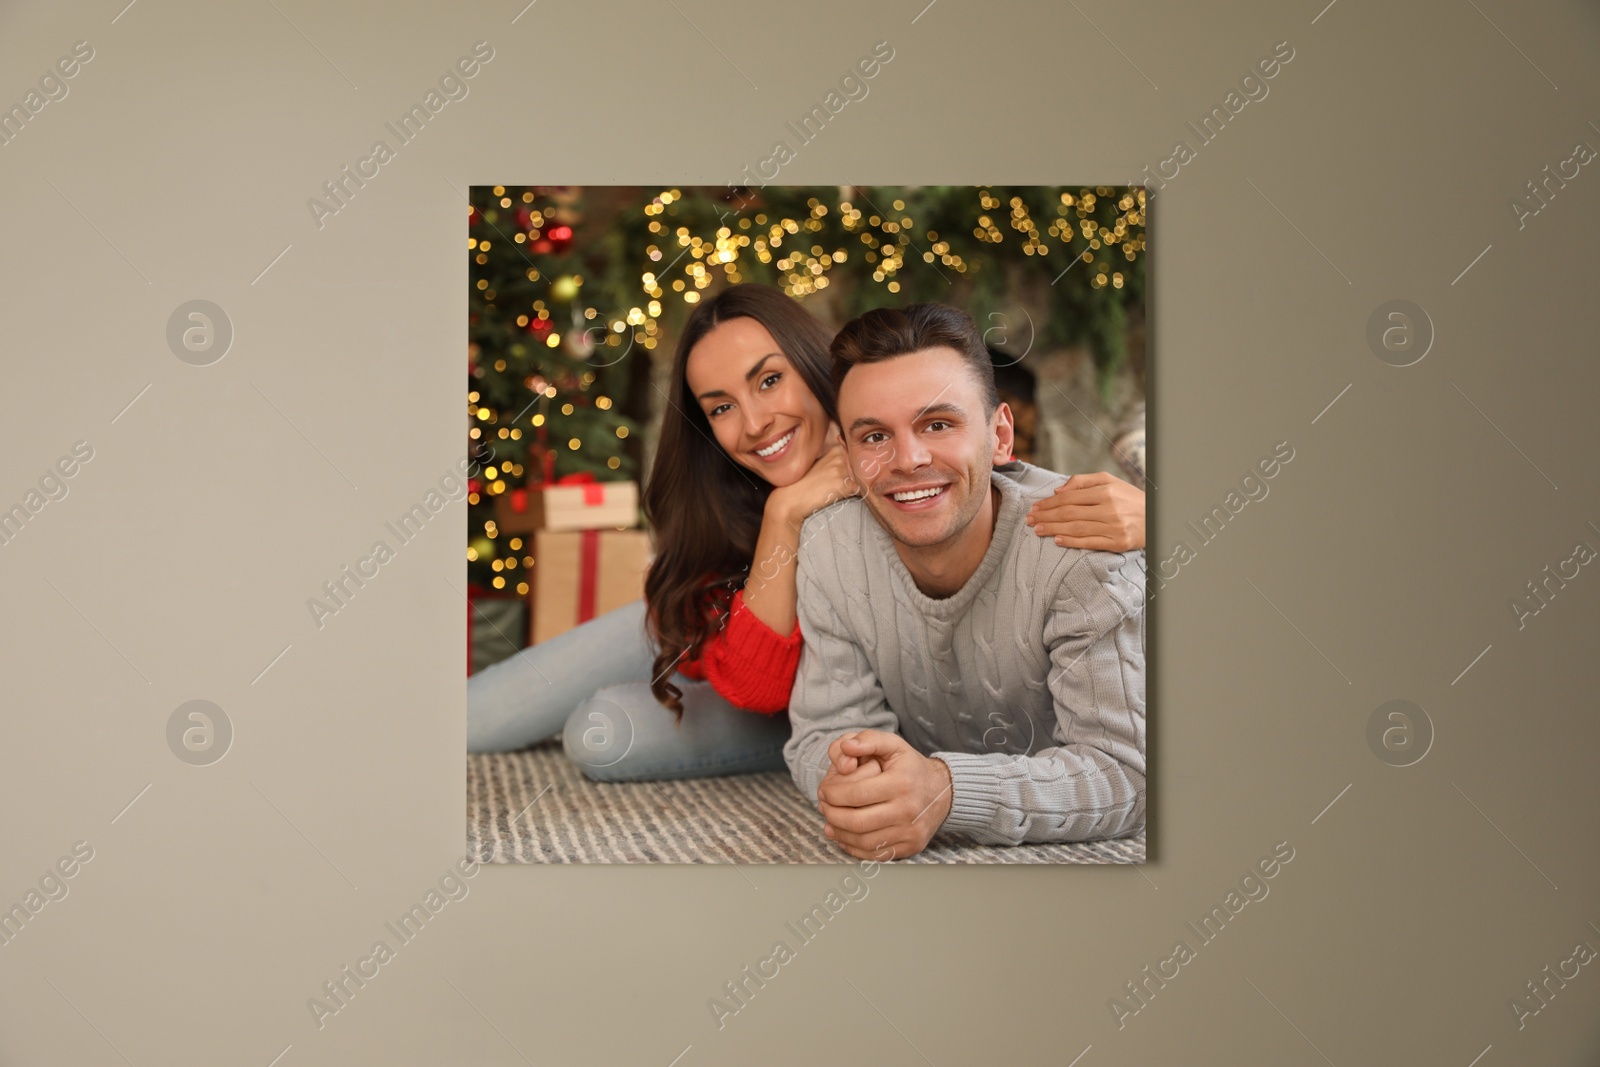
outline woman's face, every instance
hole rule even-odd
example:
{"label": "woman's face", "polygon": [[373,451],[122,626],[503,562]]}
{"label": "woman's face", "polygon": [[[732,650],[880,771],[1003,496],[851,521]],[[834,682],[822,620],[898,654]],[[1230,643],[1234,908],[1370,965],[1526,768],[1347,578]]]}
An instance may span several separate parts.
{"label": "woman's face", "polygon": [[752,318],[739,316],[715,327],[692,348],[686,363],[686,376],[690,391],[705,414],[719,445],[734,461],[755,472],[775,487],[789,486],[803,477],[827,446],[828,419],[819,401],[764,326]]}

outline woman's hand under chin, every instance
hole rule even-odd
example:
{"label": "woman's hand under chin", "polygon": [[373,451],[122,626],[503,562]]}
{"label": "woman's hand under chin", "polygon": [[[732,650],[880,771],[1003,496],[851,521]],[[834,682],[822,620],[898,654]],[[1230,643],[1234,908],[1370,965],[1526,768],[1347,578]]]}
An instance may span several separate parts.
{"label": "woman's hand under chin", "polygon": [[844,498],[859,495],[860,489],[853,477],[836,424],[830,422],[826,435],[827,446],[805,475],[795,483],[773,490],[768,499],[769,515],[775,513],[797,532],[803,521],[814,512]]}
{"label": "woman's hand under chin", "polygon": [[1059,546],[1083,549],[1123,552],[1145,548],[1145,493],[1106,471],[1072,476],[1050,496],[1036,502],[1025,520],[1038,536],[1053,536]]}

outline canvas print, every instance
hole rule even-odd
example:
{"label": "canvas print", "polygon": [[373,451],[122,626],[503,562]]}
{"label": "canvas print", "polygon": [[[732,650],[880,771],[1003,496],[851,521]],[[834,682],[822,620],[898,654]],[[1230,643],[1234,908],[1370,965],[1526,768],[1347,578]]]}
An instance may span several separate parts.
{"label": "canvas print", "polygon": [[1149,376],[1146,192],[1142,186],[473,186],[468,214],[467,429],[467,828],[469,853],[485,863],[1142,863],[1146,798],[1145,402]]}

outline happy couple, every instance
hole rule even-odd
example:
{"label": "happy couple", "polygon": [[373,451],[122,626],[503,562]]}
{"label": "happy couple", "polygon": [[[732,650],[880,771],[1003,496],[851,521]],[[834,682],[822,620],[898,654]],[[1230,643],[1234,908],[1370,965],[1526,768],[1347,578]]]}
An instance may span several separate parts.
{"label": "happy couple", "polygon": [[770,286],[731,286],[692,312],[674,356],[671,396],[644,500],[657,548],[642,601],[606,614],[474,675],[468,682],[468,748],[475,752],[517,749],[562,731],[566,753],[597,781],[626,781],[787,769],[827,820],[824,832],[855,857],[914,854],[941,828],[986,843],[1087,840],[1135,833],[1144,818],[1144,592],[1123,554],[1143,549],[1143,493],[1103,472],[1068,479],[1011,459],[1012,415],[996,394],[989,355],[968,315],[938,304],[868,312],[834,337],[796,302]]}

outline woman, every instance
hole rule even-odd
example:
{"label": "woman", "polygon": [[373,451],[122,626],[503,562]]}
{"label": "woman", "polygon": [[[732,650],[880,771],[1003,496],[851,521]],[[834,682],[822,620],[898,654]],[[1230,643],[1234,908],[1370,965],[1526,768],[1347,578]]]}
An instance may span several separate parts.
{"label": "woman", "polygon": [[[671,391],[643,504],[658,547],[640,601],[615,610],[477,673],[468,680],[468,749],[472,752],[514,750],[562,731],[565,751],[592,778],[608,782],[780,770],[789,729],[784,712],[802,648],[796,609],[796,569],[801,525],[812,512],[857,491],[838,439],[830,373],[829,332],[794,300],[773,287],[742,283],[695,307],[673,356]],[[1034,506],[1027,520],[1037,534],[1073,547],[1121,551],[1143,547],[1143,494],[1108,474],[1080,476]]]}

